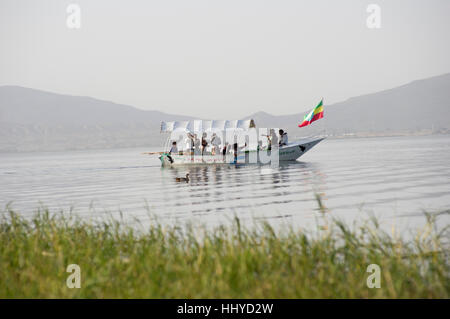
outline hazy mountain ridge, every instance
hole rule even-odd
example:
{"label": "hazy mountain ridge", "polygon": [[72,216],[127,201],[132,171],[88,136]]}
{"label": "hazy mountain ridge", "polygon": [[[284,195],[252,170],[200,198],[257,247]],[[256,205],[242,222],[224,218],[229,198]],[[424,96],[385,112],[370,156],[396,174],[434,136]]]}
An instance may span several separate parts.
{"label": "hazy mountain ridge", "polygon": [[[173,115],[158,111],[141,110],[134,107],[87,97],[63,95],[15,86],[2,86],[0,90],[0,151],[24,151],[149,146],[160,146],[166,136],[159,134],[160,122],[166,120],[190,120],[187,116]],[[289,131],[291,139],[301,135],[308,135],[320,133],[339,135],[352,133],[369,134],[411,133],[425,130],[444,131],[450,130],[450,73],[426,79],[415,81],[392,89],[351,98],[345,101],[329,105],[325,104],[325,118],[299,130],[298,125],[303,118],[304,113],[276,116],[263,112],[256,113],[246,118],[253,118],[259,127],[280,127]]]}
{"label": "hazy mountain ridge", "polygon": [[4,86],[0,88],[0,116],[1,122],[5,122],[23,124],[38,124],[61,125],[71,124],[80,125],[96,125],[101,124],[109,126],[110,125],[128,123],[159,123],[160,120],[167,120],[171,119],[182,120],[190,117],[169,114],[158,111],[143,110],[130,106],[83,96],[72,96],[53,93],[15,86]]}
{"label": "hazy mountain ridge", "polygon": [[[353,97],[345,101],[329,105],[324,100],[324,118],[302,129],[301,133],[306,135],[321,132],[337,135],[353,133],[380,134],[408,133],[423,131],[423,130],[446,131],[450,129],[450,73],[443,75],[416,81],[394,88],[374,93]],[[299,134],[298,124],[302,121],[305,112],[291,115],[273,116],[263,112],[259,112],[248,117],[254,118],[256,123],[261,127],[268,126],[276,126],[288,129],[294,136]]]}
{"label": "hazy mountain ridge", "polygon": [[128,147],[150,145],[159,145],[163,139],[159,134],[160,122],[166,120],[190,120],[188,116],[173,115],[157,111],[140,110],[134,107],[96,99],[88,97],[64,95],[20,87],[10,86],[0,87],[0,150],[19,151],[52,150],[96,148]]}

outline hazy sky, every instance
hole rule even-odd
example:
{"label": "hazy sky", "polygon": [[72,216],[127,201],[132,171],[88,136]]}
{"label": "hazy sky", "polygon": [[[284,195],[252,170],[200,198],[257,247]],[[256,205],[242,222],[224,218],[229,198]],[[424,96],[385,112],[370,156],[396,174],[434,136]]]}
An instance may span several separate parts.
{"label": "hazy sky", "polygon": [[[263,0],[73,0],[0,0],[0,85],[17,85],[67,94],[90,96],[143,108],[207,118],[239,118],[261,110],[275,114],[288,114],[304,111],[314,106],[323,96],[327,105],[352,97],[401,85],[414,80],[450,72],[450,0],[335,1]],[[376,2],[381,8],[381,29],[369,29],[366,24],[367,5]],[[81,7],[81,29],[69,29],[66,24],[67,6],[75,2]]]}

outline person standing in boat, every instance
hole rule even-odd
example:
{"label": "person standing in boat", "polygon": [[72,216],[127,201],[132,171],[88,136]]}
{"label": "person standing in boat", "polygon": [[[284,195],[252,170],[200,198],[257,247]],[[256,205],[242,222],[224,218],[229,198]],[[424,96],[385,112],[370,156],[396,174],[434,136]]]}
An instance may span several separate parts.
{"label": "person standing in boat", "polygon": [[193,155],[194,153],[194,135],[191,133],[187,133],[188,140],[187,142],[188,148],[190,152],[190,155]]}
{"label": "person standing in boat", "polygon": [[288,137],[287,132],[284,132],[281,128],[279,131],[280,138],[279,143],[280,148],[282,146],[284,146],[288,144]]}
{"label": "person standing in boat", "polygon": [[207,146],[208,146],[207,135],[207,134],[205,131],[202,135],[201,145],[202,147],[201,155],[203,156]]}
{"label": "person standing in boat", "polygon": [[268,150],[270,150],[272,149],[272,145],[278,145],[278,138],[276,134],[274,129],[270,129],[270,132],[268,136],[267,135],[268,141]]}
{"label": "person standing in boat", "polygon": [[197,138],[197,134],[194,134],[194,151],[195,155],[198,155],[200,152],[200,141],[198,137]]}
{"label": "person standing in boat", "polygon": [[220,147],[221,141],[220,137],[215,134],[217,133],[213,133],[212,136],[211,140],[212,150],[213,155],[221,153],[220,152]]}
{"label": "person standing in boat", "polygon": [[261,140],[258,140],[257,149],[258,152],[262,150],[263,150],[263,145]]}
{"label": "person standing in boat", "polygon": [[233,146],[234,159],[234,163],[238,163],[237,162],[238,153],[242,150],[247,147],[247,143],[246,142],[244,146],[239,146],[238,143],[234,143]]}
{"label": "person standing in boat", "polygon": [[225,144],[222,150],[223,160],[225,163],[227,152],[228,154],[229,148],[229,144],[228,142],[226,143]]}

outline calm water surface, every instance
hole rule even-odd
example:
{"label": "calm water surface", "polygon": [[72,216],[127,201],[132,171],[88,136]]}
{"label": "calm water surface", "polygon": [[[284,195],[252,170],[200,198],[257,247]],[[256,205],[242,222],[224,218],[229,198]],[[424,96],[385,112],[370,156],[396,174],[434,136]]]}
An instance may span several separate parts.
{"label": "calm water surface", "polygon": [[[390,223],[406,228],[423,223],[422,212],[443,210],[450,208],[450,135],[440,136],[381,138],[366,138],[335,140],[329,139],[320,143],[297,162],[282,165],[276,169],[260,165],[232,166],[220,165],[171,168],[161,168],[158,158],[140,154],[151,149],[126,149],[64,152],[0,154],[0,204],[3,208],[9,203],[17,211],[25,215],[30,215],[42,206],[55,210],[72,210],[83,217],[101,216],[121,212],[125,218],[145,220],[150,214],[162,221],[181,221],[200,222],[213,225],[237,215],[246,221],[262,218],[275,223],[287,223],[305,226],[319,222],[323,215],[318,212],[315,194],[321,194],[329,215],[352,221],[371,212]],[[191,183],[175,183],[175,177],[184,175],[190,173]],[[441,226],[449,223],[447,215],[440,219]]]}

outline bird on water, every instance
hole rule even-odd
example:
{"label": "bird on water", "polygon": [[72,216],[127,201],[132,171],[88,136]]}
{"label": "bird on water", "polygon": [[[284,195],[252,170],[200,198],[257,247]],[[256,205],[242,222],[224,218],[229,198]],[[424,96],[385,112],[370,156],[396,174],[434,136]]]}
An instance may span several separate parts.
{"label": "bird on water", "polygon": [[176,182],[187,182],[185,183],[189,182],[189,172],[188,174],[187,172],[186,177],[176,177]]}

